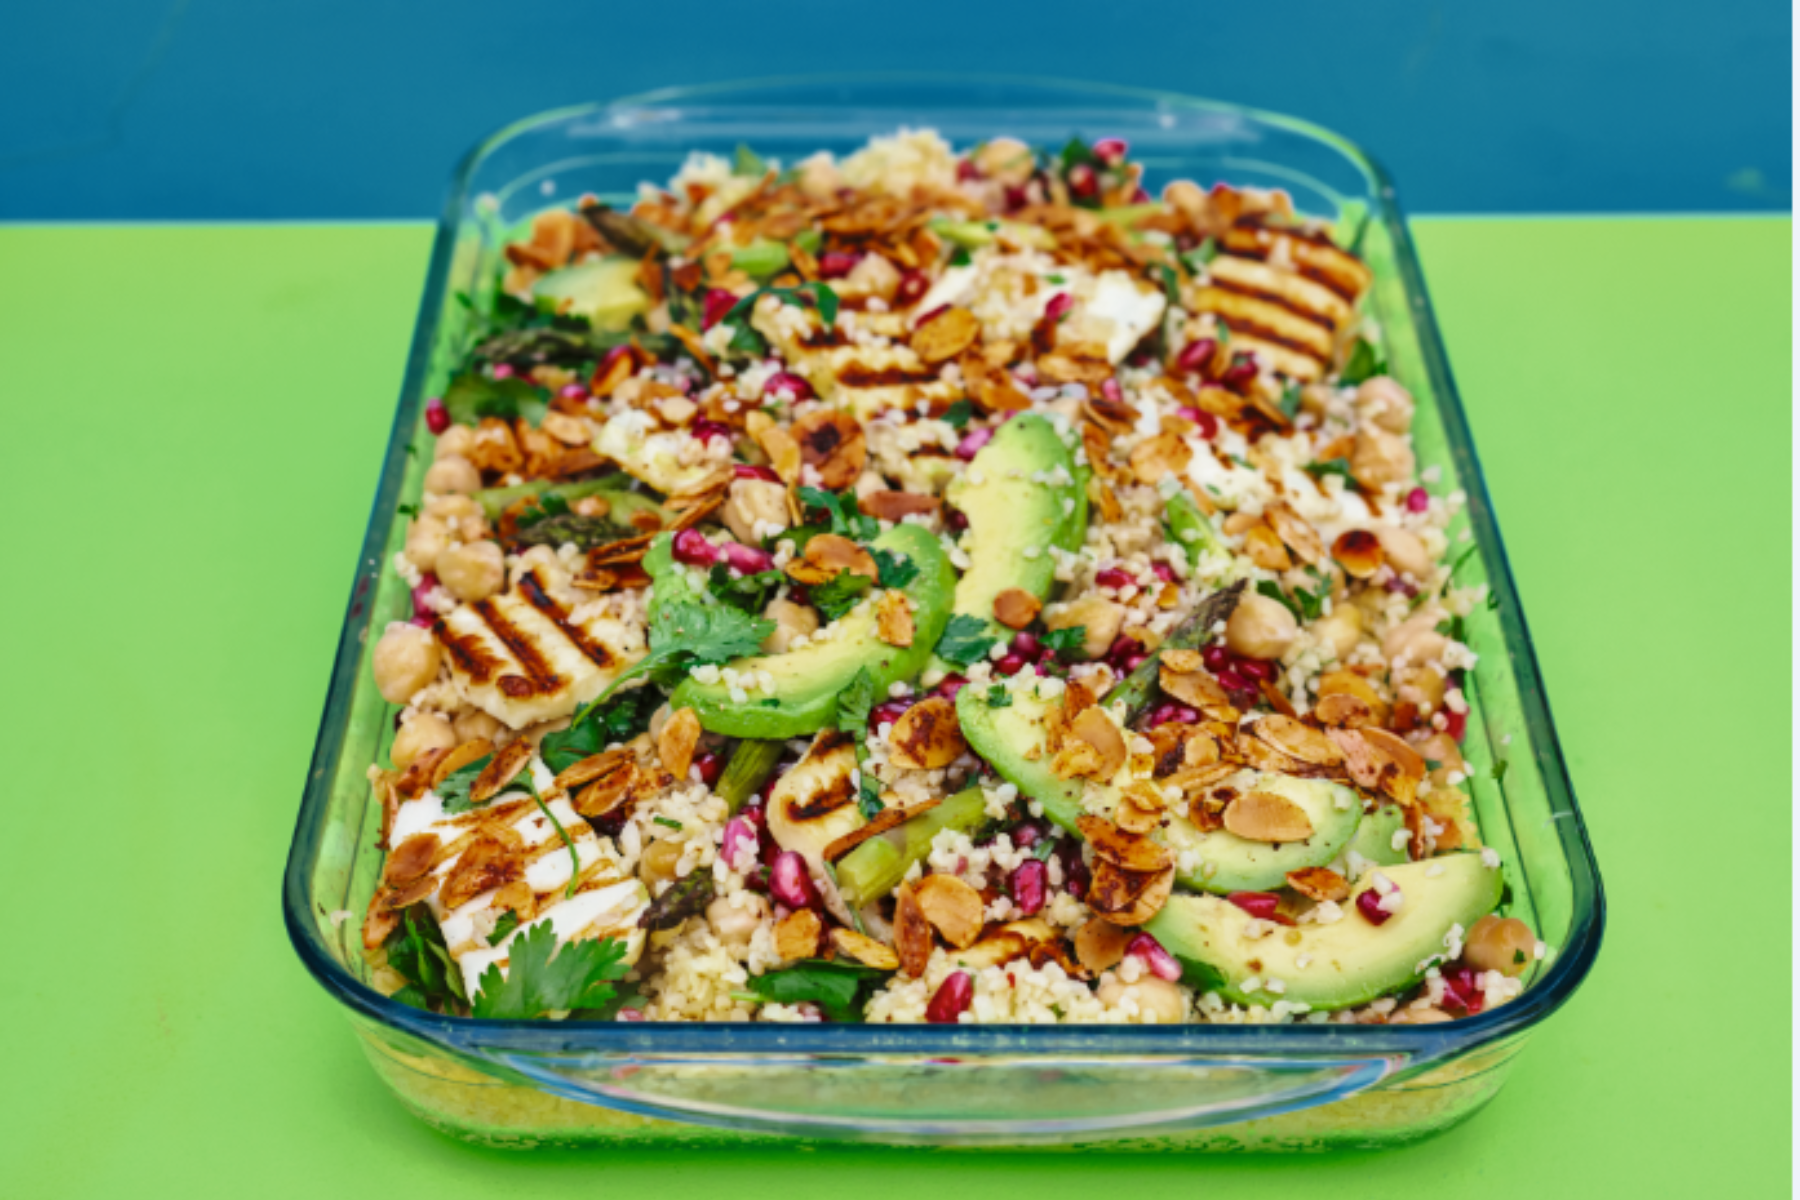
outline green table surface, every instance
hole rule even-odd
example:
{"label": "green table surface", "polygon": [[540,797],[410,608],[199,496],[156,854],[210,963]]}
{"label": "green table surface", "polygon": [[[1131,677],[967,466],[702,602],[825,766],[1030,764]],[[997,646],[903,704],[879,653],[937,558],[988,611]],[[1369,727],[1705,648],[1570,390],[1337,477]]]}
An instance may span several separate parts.
{"label": "green table surface", "polygon": [[431,232],[422,226],[0,228],[0,399],[4,505],[0,727],[7,767],[0,866],[13,905],[0,1015],[0,1194],[23,1197],[545,1196],[585,1191],[802,1197],[889,1194],[903,1179],[936,1195],[977,1186],[1020,1197],[1081,1185],[1161,1195],[1332,1196],[1786,1194],[1790,1121],[1789,670],[1790,224],[1785,220],[1419,220],[1424,257],[1611,901],[1606,941],[1589,982],[1535,1035],[1500,1097],[1463,1127],[1407,1150],[1294,1159],[816,1152],[512,1154],[461,1147],[413,1122],[375,1080],[338,1011],[289,950],[279,911],[279,880],[425,268]]}

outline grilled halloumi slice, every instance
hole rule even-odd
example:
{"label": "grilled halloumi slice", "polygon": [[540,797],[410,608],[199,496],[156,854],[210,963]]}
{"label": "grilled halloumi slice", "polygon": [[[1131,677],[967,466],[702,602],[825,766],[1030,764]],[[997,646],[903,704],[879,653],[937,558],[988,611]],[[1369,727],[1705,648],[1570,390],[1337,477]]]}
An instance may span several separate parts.
{"label": "grilled halloumi slice", "polygon": [[897,314],[858,314],[856,319],[868,332],[897,339],[893,345],[853,344],[840,328],[824,329],[813,311],[775,306],[756,310],[751,323],[781,354],[790,369],[804,376],[822,400],[867,419],[888,408],[914,408],[922,399],[940,408],[959,397],[959,389],[941,378],[941,369],[924,364],[905,341],[908,335],[904,318]]}
{"label": "grilled halloumi slice", "polygon": [[1167,303],[1162,291],[1117,269],[1094,274],[1080,265],[1060,262],[1041,253],[1016,254],[987,248],[977,252],[969,265],[947,269],[915,308],[921,315],[943,305],[967,306],[982,323],[985,336],[991,341],[1023,339],[1040,318],[1051,296],[1065,291],[1079,303],[1060,336],[1068,342],[1105,344],[1108,359],[1116,365],[1160,323]]}
{"label": "grilled halloumi slice", "polygon": [[1294,230],[1285,230],[1256,225],[1239,225],[1226,231],[1218,238],[1219,248],[1227,254],[1264,261],[1277,266],[1284,265],[1304,277],[1318,281],[1353,305],[1372,283],[1372,274],[1366,265],[1323,235],[1307,235]]}
{"label": "grilled halloumi slice", "polygon": [[[651,900],[643,884],[627,875],[612,850],[574,810],[566,793],[555,791],[553,773],[536,757],[526,766],[547,806],[569,836],[582,868],[574,897],[565,895],[574,869],[569,846],[523,789],[506,789],[481,809],[458,814],[444,814],[442,798],[430,790],[398,807],[389,841],[397,849],[418,835],[435,836],[439,847],[430,872],[437,885],[425,898],[437,920],[449,952],[463,974],[466,990],[472,997],[486,968],[497,962],[504,971],[512,940],[536,924],[549,921],[560,943],[583,937],[616,937],[625,944],[625,960],[634,964],[643,949],[644,933],[636,923]],[[509,828],[521,846],[514,878],[450,907],[443,901],[443,887],[485,828]],[[528,919],[495,945],[488,941],[502,912],[518,904],[520,883],[530,894]]]}
{"label": "grilled halloumi slice", "polygon": [[434,623],[433,632],[444,649],[456,687],[469,701],[513,729],[572,714],[645,653],[644,633],[634,625],[600,616],[580,622],[550,594],[534,569],[521,577],[516,587],[479,602],[463,604]]}
{"label": "grilled halloumi slice", "polygon": [[782,849],[801,853],[815,872],[824,873],[824,848],[865,823],[858,802],[856,743],[853,736],[836,730],[826,730],[818,734],[805,756],[779,779],[770,794],[766,812],[770,834]]}
{"label": "grilled halloumi slice", "polygon": [[634,410],[616,415],[607,421],[593,443],[594,452],[616,463],[622,470],[666,495],[680,495],[699,489],[720,470],[724,460],[712,457],[708,450],[709,443],[696,438],[684,430],[655,430],[653,418],[646,412]]}

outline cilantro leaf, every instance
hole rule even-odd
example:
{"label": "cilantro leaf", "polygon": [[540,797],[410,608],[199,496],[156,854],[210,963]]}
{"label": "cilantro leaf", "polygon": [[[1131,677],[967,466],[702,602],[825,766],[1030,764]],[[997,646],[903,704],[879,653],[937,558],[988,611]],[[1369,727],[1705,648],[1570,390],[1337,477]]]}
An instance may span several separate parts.
{"label": "cilantro leaf", "polygon": [[954,429],[961,430],[966,427],[973,415],[974,410],[972,402],[965,398],[953,402],[946,410],[941,419],[951,425]]}
{"label": "cilantro leaf", "polygon": [[874,548],[871,553],[877,565],[880,585],[885,588],[898,588],[903,587],[918,575],[918,567],[909,557],[901,553],[880,548]]}
{"label": "cilantro leaf", "polygon": [[480,978],[471,1006],[474,1017],[530,1020],[548,1013],[603,1006],[616,993],[608,981],[619,979],[627,972],[624,943],[614,938],[575,940],[559,947],[550,921],[539,921],[511,944],[509,968],[503,976],[498,964],[490,965]]}
{"label": "cilantro leaf", "polygon": [[795,965],[753,977],[748,982],[748,988],[765,1001],[791,1005],[808,1002],[817,1004],[832,1021],[853,1022],[861,1018],[861,992],[885,974],[873,968],[830,962],[808,960]]}
{"label": "cilantro leaf", "polygon": [[865,768],[862,773],[857,802],[860,814],[867,820],[872,820],[885,809],[880,794],[880,785]]}
{"label": "cilantro leaf", "polygon": [[462,973],[448,952],[444,937],[428,905],[421,902],[403,910],[399,927],[388,946],[388,964],[407,980],[411,994],[396,998],[419,1007],[441,1009],[448,999],[465,999]]}
{"label": "cilantro leaf", "polygon": [[1069,653],[1080,649],[1085,642],[1087,633],[1085,626],[1078,625],[1048,631],[1038,635],[1041,645],[1059,654]]}
{"label": "cilantro leaf", "polygon": [[1300,410],[1302,399],[1301,389],[1298,384],[1289,382],[1284,388],[1278,404],[1279,409],[1290,422],[1294,420]]}
{"label": "cilantro leaf", "polygon": [[1012,706],[1013,700],[1011,694],[1003,683],[995,683],[988,688],[984,696],[984,701],[989,708],[1002,708]]}
{"label": "cilantro leaf", "polygon": [[649,653],[618,677],[578,714],[572,725],[580,725],[625,683],[646,676],[671,685],[684,670],[699,665],[714,665],[758,653],[763,642],[775,629],[774,621],[753,617],[733,607],[682,601],[661,607],[650,620]]}
{"label": "cilantro leaf", "polygon": [[1176,272],[1166,264],[1156,264],[1155,269],[1159,274],[1168,304],[1171,308],[1180,307],[1181,299]]}
{"label": "cilantro leaf", "polygon": [[469,811],[473,806],[470,796],[470,791],[476,779],[493,758],[491,754],[457,769],[433,788],[443,802],[443,809],[446,814],[455,814]]}
{"label": "cilantro leaf", "polygon": [[652,716],[663,698],[656,690],[646,688],[625,692],[601,707],[592,709],[566,729],[546,734],[540,746],[540,755],[550,770],[559,774],[581,760],[604,751],[608,745],[623,744],[647,729]]}
{"label": "cilantro leaf", "polygon": [[1196,274],[1217,256],[1218,252],[1216,239],[1207,237],[1191,250],[1180,256],[1183,262]]}
{"label": "cilantro leaf", "polygon": [[855,495],[849,492],[833,493],[816,487],[801,487],[798,493],[800,501],[809,508],[822,509],[830,515],[830,532],[857,541],[867,541],[877,536],[880,530],[877,520],[860,512]]}
{"label": "cilantro leaf", "polygon": [[1352,485],[1354,481],[1348,460],[1339,457],[1321,463],[1317,462],[1305,465],[1304,469],[1316,479],[1323,480],[1326,476],[1335,475],[1344,480],[1347,486]]}
{"label": "cilantro leaf", "polygon": [[733,579],[728,568],[722,564],[714,564],[709,573],[708,592],[718,601],[749,613],[760,613],[767,605],[777,590],[787,582],[787,577],[779,571],[765,571]]}
{"label": "cilantro leaf", "polygon": [[1285,593],[1277,583],[1268,580],[1258,581],[1255,592],[1276,601],[1285,607],[1294,615],[1296,619],[1300,619],[1302,615],[1299,605]]}
{"label": "cilantro leaf", "polygon": [[516,912],[509,909],[502,913],[501,917],[497,920],[493,930],[486,938],[487,944],[491,947],[498,946],[520,923]]}
{"label": "cilantro leaf", "polygon": [[810,587],[809,594],[812,602],[829,623],[838,620],[857,606],[872,588],[874,582],[865,576],[840,570],[834,578],[823,584]]}
{"label": "cilantro leaf", "polygon": [[838,692],[835,726],[839,730],[860,736],[867,727],[870,713],[878,698],[876,682],[865,666],[859,669],[842,691]]}
{"label": "cilantro leaf", "polygon": [[442,397],[446,409],[455,424],[475,426],[485,417],[498,417],[509,421],[522,417],[533,426],[539,425],[549,409],[545,393],[525,379],[517,376],[496,380],[473,370],[456,377],[446,388]]}
{"label": "cilantro leaf", "polygon": [[1355,386],[1373,377],[1390,373],[1388,365],[1380,356],[1374,345],[1364,338],[1358,337],[1347,362],[1340,373],[1338,382],[1343,386]]}
{"label": "cilantro leaf", "polygon": [[951,617],[936,647],[936,653],[947,661],[966,667],[987,658],[990,650],[1002,640],[989,632],[989,623],[981,618],[965,614],[956,614]]}

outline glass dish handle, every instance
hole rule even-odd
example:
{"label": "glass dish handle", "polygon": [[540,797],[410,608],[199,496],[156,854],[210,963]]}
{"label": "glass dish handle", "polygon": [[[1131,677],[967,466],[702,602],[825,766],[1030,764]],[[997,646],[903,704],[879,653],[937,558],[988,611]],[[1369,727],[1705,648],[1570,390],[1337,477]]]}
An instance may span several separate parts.
{"label": "glass dish handle", "polygon": [[761,1134],[961,1145],[1016,1144],[1144,1135],[1240,1122],[1341,1100],[1373,1086],[1406,1065],[1402,1056],[1205,1060],[1175,1056],[955,1057],[780,1055],[754,1057],[597,1054],[528,1054],[487,1047],[480,1052],[489,1060],[555,1096],[646,1117]]}

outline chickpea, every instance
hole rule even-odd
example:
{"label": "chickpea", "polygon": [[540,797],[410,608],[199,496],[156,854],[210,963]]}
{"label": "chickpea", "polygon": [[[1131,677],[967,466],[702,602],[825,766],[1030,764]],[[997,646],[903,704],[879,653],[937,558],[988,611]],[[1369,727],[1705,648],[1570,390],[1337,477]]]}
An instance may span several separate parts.
{"label": "chickpea", "polygon": [[1146,974],[1132,983],[1125,983],[1115,974],[1109,972],[1104,976],[1096,994],[1101,1003],[1110,1007],[1116,1006],[1129,996],[1135,1000],[1140,1016],[1154,1015],[1156,1024],[1179,1024],[1185,1021],[1187,1014],[1187,999],[1176,984],[1158,976]]}
{"label": "chickpea", "polygon": [[878,493],[884,492],[888,490],[886,482],[877,472],[870,470],[865,470],[856,480],[853,486],[853,492],[859,501]]}
{"label": "chickpea", "polygon": [[1433,602],[1424,606],[1404,621],[1392,628],[1383,640],[1382,652],[1390,661],[1403,657],[1415,664],[1438,660],[1447,644],[1447,639],[1436,631],[1436,626],[1446,618],[1446,612]]}
{"label": "chickpea", "polygon": [[1387,1025],[1419,1025],[1441,1023],[1453,1020],[1449,1015],[1434,1007],[1425,1007],[1420,1009],[1407,1008],[1398,1011],[1388,1018]]}
{"label": "chickpea", "polygon": [[750,892],[743,892],[734,897],[719,897],[711,902],[706,910],[706,918],[717,936],[728,945],[739,947],[748,946],[756,930],[767,917],[769,911],[767,902],[760,896]]}
{"label": "chickpea", "polygon": [[639,863],[638,877],[647,884],[675,878],[676,867],[683,855],[685,847],[683,843],[665,840],[653,842],[644,848]]}
{"label": "chickpea", "polygon": [[452,724],[458,743],[481,739],[497,742],[503,727],[500,721],[478,708],[468,708],[458,713],[453,719]]}
{"label": "chickpea", "polygon": [[813,199],[836,199],[836,193],[843,184],[842,176],[831,156],[821,153],[803,160],[799,165],[798,183],[804,194]]}
{"label": "chickpea", "polygon": [[1467,776],[1467,765],[1455,740],[1446,733],[1434,732],[1429,736],[1415,742],[1414,746],[1418,753],[1429,762],[1436,762],[1440,765],[1428,773],[1434,788],[1456,786],[1450,783],[1449,777],[1452,772],[1461,771]]}
{"label": "chickpea", "polygon": [[1396,697],[1399,701],[1409,702],[1422,711],[1435,711],[1441,707],[1447,687],[1447,676],[1434,666],[1409,666],[1394,673],[1393,680]]}
{"label": "chickpea", "polygon": [[434,449],[434,461],[450,457],[466,457],[474,444],[474,432],[470,427],[462,425],[453,425],[438,437]]}
{"label": "chickpea", "polygon": [[1322,643],[1331,647],[1337,660],[1344,661],[1359,641],[1363,628],[1362,612],[1353,605],[1334,603],[1332,612],[1318,621],[1313,627],[1314,636]]}
{"label": "chickpea", "polygon": [[1292,613],[1278,601],[1258,593],[1247,593],[1241,597],[1227,623],[1225,638],[1226,644],[1234,653],[1260,659],[1278,659],[1291,646],[1298,634],[1298,626]]}
{"label": "chickpea", "polygon": [[396,735],[390,750],[390,757],[395,767],[404,769],[424,753],[438,749],[449,750],[459,743],[451,723],[437,714],[420,712],[403,724]]}
{"label": "chickpea", "polygon": [[763,479],[743,478],[732,481],[721,517],[739,541],[752,546],[760,544],[761,539],[755,531],[758,524],[774,525],[786,530],[790,523],[786,488],[781,483]]}
{"label": "chickpea", "polygon": [[423,513],[449,523],[456,522],[459,529],[468,530],[478,523],[485,523],[485,512],[479,503],[470,496],[458,492],[429,496],[424,502]]}
{"label": "chickpea", "polygon": [[437,459],[426,473],[424,483],[425,491],[435,493],[472,493],[481,489],[480,471],[466,458],[458,456],[445,456]]}
{"label": "chickpea", "polygon": [[901,278],[899,270],[884,256],[878,253],[870,253],[859,259],[854,268],[843,278],[843,285],[839,290],[847,295],[878,297],[884,301],[891,301],[896,292]]}
{"label": "chickpea", "polygon": [[1412,477],[1415,465],[1413,452],[1405,439],[1376,425],[1362,425],[1356,433],[1350,464],[1352,476],[1362,486],[1377,491],[1387,484],[1404,482]]}
{"label": "chickpea", "polygon": [[1390,376],[1377,376],[1364,381],[1357,389],[1355,403],[1359,424],[1378,426],[1392,433],[1403,434],[1409,430],[1415,407],[1413,399],[1408,391]]}
{"label": "chickpea", "polygon": [[1079,626],[1084,628],[1084,641],[1081,647],[1081,658],[1091,661],[1103,657],[1116,639],[1122,626],[1126,609],[1121,605],[1103,597],[1090,595],[1045,610],[1043,617],[1046,626],[1053,630]]}
{"label": "chickpea", "polygon": [[1411,576],[1416,581],[1423,581],[1430,575],[1433,563],[1430,555],[1421,539],[1409,531],[1391,526],[1377,526],[1370,529],[1381,543],[1385,559],[1395,570]]}
{"label": "chickpea", "polygon": [[763,643],[762,648],[765,653],[774,654],[787,653],[796,638],[803,635],[809,636],[817,631],[820,626],[819,616],[812,608],[785,599],[776,599],[767,606],[763,615],[776,623],[776,628]]}
{"label": "chickpea", "polygon": [[1024,143],[1008,137],[999,137],[986,142],[972,156],[975,165],[986,177],[1011,186],[1020,185],[1030,178],[1035,168],[1035,160],[1031,149]]}
{"label": "chickpea", "polygon": [[402,704],[436,678],[440,661],[440,648],[429,631],[409,624],[395,622],[388,627],[377,643],[372,658],[373,674],[380,694],[391,703]]}
{"label": "chickpea", "polygon": [[421,572],[431,572],[435,570],[438,557],[448,544],[448,532],[446,523],[442,520],[432,516],[420,516],[410,523],[407,530],[404,553],[408,561]]}
{"label": "chickpea", "polygon": [[438,556],[437,575],[444,586],[458,599],[470,602],[482,600],[502,590],[506,581],[504,555],[499,544],[493,541],[478,541],[449,547]]}
{"label": "chickpea", "polygon": [[1536,939],[1528,924],[1516,918],[1502,918],[1489,914],[1477,920],[1464,937],[1463,962],[1478,971],[1494,970],[1511,977],[1521,976],[1535,961]]}
{"label": "chickpea", "polygon": [[1191,215],[1199,215],[1207,212],[1209,204],[1206,192],[1196,184],[1187,180],[1178,180],[1166,185],[1161,197],[1165,203],[1180,212]]}

